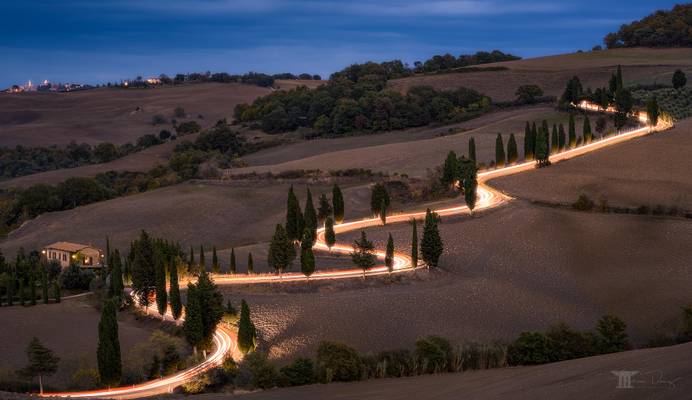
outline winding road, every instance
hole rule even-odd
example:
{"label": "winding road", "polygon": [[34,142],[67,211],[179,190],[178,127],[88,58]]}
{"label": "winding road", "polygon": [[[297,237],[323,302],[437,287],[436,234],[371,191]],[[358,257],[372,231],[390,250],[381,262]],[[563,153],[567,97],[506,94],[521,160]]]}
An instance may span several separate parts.
{"label": "winding road", "polygon": [[[221,364],[228,353],[236,359],[242,358],[235,343],[235,333],[228,327],[221,323],[214,336],[214,351],[208,355],[202,363],[173,375],[132,386],[81,392],[44,393],[43,397],[98,398],[131,399],[167,393],[195,377]],[[357,268],[319,270],[308,278],[300,272],[288,272],[281,275],[271,274],[236,275],[214,275],[213,280],[219,285],[291,282],[314,280],[360,278],[364,276],[374,276],[390,274],[387,267],[382,264],[365,271]],[[641,126],[635,129],[597,140],[585,145],[561,152],[550,156],[550,161],[554,163],[575,157],[657,131],[672,128],[672,122],[660,118],[656,126],[648,126],[647,114],[640,112],[638,116]],[[501,168],[482,172],[478,174],[477,202],[474,211],[480,211],[500,206],[511,200],[511,197],[489,186],[487,182],[492,179],[535,169],[535,161],[530,161]],[[381,225],[380,218],[368,218],[360,220],[341,223],[334,227],[336,234]],[[325,231],[323,227],[317,231],[317,239],[313,249],[350,255],[353,249],[349,244],[336,244],[329,250],[325,240]],[[401,252],[395,252],[394,259],[393,273],[409,272],[422,267],[422,264],[412,265],[411,256]],[[425,218],[425,211],[394,214],[387,217],[387,223],[396,223]],[[441,216],[450,216],[471,213],[466,205],[433,210]],[[593,111],[605,111],[598,106],[584,101],[575,107]],[[384,259],[386,252],[379,250],[375,252],[378,258]],[[170,311],[164,318],[171,320]],[[155,307],[150,308],[156,313]],[[609,109],[605,112],[614,112]]]}

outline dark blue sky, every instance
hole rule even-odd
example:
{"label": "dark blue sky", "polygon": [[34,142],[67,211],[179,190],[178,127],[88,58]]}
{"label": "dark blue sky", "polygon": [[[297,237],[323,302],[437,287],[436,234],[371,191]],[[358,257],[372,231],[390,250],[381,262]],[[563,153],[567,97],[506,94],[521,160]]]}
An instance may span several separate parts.
{"label": "dark blue sky", "polygon": [[526,57],[575,51],[601,44],[604,34],[660,8],[670,8],[676,1],[658,0],[592,0],[570,1],[516,0],[380,0],[32,0],[0,0],[0,86],[42,80],[96,83],[134,77],[208,70],[239,73],[251,70],[271,73],[282,72],[327,74],[355,62],[399,58],[410,63],[444,51],[455,54],[498,49]]}

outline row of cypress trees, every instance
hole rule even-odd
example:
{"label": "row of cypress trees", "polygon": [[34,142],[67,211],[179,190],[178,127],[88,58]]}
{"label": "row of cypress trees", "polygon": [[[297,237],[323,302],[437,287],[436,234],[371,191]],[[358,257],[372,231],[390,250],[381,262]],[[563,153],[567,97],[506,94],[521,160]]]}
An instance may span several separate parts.
{"label": "row of cypress trees", "polygon": [[[565,129],[563,124],[553,124],[552,130],[549,134],[548,124],[546,120],[542,121],[541,125],[537,127],[536,122],[530,123],[527,121],[525,125],[524,144],[524,150],[525,160],[538,160],[547,158],[550,154],[554,154],[559,152],[577,147],[583,144],[587,144],[593,142],[593,134],[589,117],[585,115],[584,117],[581,136],[577,136],[574,115],[570,113],[567,133],[565,133]],[[541,158],[537,157],[537,151],[539,147],[542,149],[548,149],[542,151]],[[501,145],[501,140],[498,134],[498,139]],[[542,138],[539,140],[539,134]]]}

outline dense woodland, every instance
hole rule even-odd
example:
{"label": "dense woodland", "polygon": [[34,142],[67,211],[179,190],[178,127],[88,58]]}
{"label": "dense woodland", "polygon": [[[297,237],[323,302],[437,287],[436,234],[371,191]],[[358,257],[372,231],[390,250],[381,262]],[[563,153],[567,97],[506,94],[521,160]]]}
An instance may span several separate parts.
{"label": "dense woodland", "polygon": [[692,47],[692,3],[675,5],[671,11],[660,10],[638,21],[622,25],[618,31],[605,36],[604,41],[608,48],[627,47]]}

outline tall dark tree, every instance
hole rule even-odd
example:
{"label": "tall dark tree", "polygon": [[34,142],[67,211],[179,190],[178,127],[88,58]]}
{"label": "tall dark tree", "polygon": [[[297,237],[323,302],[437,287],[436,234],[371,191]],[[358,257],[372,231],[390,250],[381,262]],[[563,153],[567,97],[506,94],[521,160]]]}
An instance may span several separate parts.
{"label": "tall dark tree", "polygon": [[238,325],[238,346],[242,353],[246,354],[255,350],[257,338],[256,333],[256,329],[251,319],[250,310],[247,302],[243,299],[241,302],[241,310]]}
{"label": "tall dark tree", "polygon": [[621,65],[618,65],[616,71],[615,75],[616,81],[616,92],[624,87]]}
{"label": "tall dark tree", "polygon": [[122,268],[122,259],[118,249],[115,249],[112,253],[111,260],[112,266],[111,271],[109,291],[109,295],[117,297],[123,299],[124,287]]}
{"label": "tall dark tree", "polygon": [[[558,132],[557,125],[553,124],[551,139],[551,153],[557,153],[560,148],[560,136]],[[564,138],[562,142],[564,149]]]}
{"label": "tall dark tree", "polygon": [[152,241],[148,234],[144,231],[141,231],[139,239],[134,243],[133,250],[135,252],[131,268],[133,293],[137,296],[138,301],[141,306],[148,308],[150,296],[154,293],[156,286],[156,275],[154,249]]}
{"label": "tall dark tree", "polygon": [[300,236],[302,232],[297,230],[300,228],[302,218],[302,214],[300,210],[300,205],[298,200],[294,192],[292,184],[289,190],[287,203],[286,220],[286,231],[288,236],[290,240],[295,241],[300,240]]}
{"label": "tall dark tree", "polygon": [[[301,241],[301,252],[300,257],[301,271],[305,276],[309,278],[313,274],[315,270],[315,259],[313,251],[309,241],[310,240]],[[307,228],[304,235],[310,235]]]}
{"label": "tall dark tree", "polygon": [[183,324],[183,330],[186,340],[193,348],[195,355],[198,349],[203,343],[203,329],[202,309],[200,301],[200,296],[196,293],[197,289],[196,283],[188,283],[187,298],[187,303],[185,307],[185,313],[186,315]]}
{"label": "tall dark tree", "polygon": [[117,314],[116,316],[117,308],[115,302],[109,299],[104,302],[101,312],[101,317],[98,328],[99,335],[97,351],[97,357],[99,376],[101,383],[109,387],[119,385],[122,373],[121,352],[118,331]]}
{"label": "tall dark tree", "polygon": [[532,131],[529,122],[527,121],[525,126],[524,141],[524,160],[528,161],[534,159],[534,145],[532,137]]}
{"label": "tall dark tree", "polygon": [[412,226],[412,230],[411,253],[411,264],[413,268],[416,268],[418,264],[418,260],[419,248],[418,243],[417,222],[415,218],[411,222]]}
{"label": "tall dark tree", "polygon": [[162,318],[164,317],[167,310],[168,304],[167,294],[166,287],[166,267],[165,263],[164,256],[160,251],[157,251],[155,256],[156,288],[156,299],[157,309]]}
{"label": "tall dark tree", "polygon": [[216,330],[218,323],[222,321],[224,310],[223,297],[209,275],[206,271],[202,271],[199,276],[196,286],[195,294],[198,296],[202,313],[202,322],[203,330],[202,349],[206,351],[211,348],[213,341],[213,336]]}
{"label": "tall dark tree", "polygon": [[383,201],[385,204],[385,208],[389,208],[390,204],[390,198],[388,193],[384,185],[380,183],[376,183],[372,188],[370,206],[371,204],[371,210],[373,215],[378,215],[381,210]]}
{"label": "tall dark tree", "polygon": [[193,246],[190,246],[189,260],[188,263],[188,272],[192,274],[196,273],[196,267],[195,262],[194,251]]}
{"label": "tall dark tree", "polygon": [[326,195],[327,194],[322,193],[319,199],[318,214],[318,220],[320,225],[323,225],[325,222],[327,217],[331,216],[333,211],[330,203]]}
{"label": "tall dark tree", "polygon": [[564,126],[561,122],[559,125],[558,132],[558,150],[560,151],[564,151],[566,147],[567,141],[566,133],[565,132]]}
{"label": "tall dark tree", "polygon": [[463,184],[465,202],[469,209],[472,214],[476,202],[477,182],[477,168],[466,169],[466,174],[464,177],[464,186]]}
{"label": "tall dark tree", "polygon": [[345,213],[344,202],[343,196],[341,190],[337,184],[334,184],[332,192],[332,199],[334,218],[335,223],[340,224],[343,222]]}
{"label": "tall dark tree", "polygon": [[43,346],[39,340],[34,336],[27,346],[26,352],[28,363],[24,368],[19,371],[20,375],[31,378],[38,377],[39,381],[40,394],[43,395],[43,386],[42,382],[44,376],[49,376],[53,374],[57,371],[60,358],[54,355],[51,350]]}
{"label": "tall dark tree", "polygon": [[472,136],[469,140],[468,145],[468,158],[474,162],[475,164],[477,160],[476,155],[476,151],[475,140]]}
{"label": "tall dark tree", "polygon": [[31,269],[28,275],[29,279],[30,289],[30,304],[32,305],[36,305],[37,303],[37,282],[36,284],[37,279],[36,275],[37,271],[35,266],[31,266]]}
{"label": "tall dark tree", "polygon": [[656,126],[658,122],[660,112],[660,108],[658,104],[657,99],[655,95],[651,95],[647,100],[646,106],[648,122],[649,126]]}
{"label": "tall dark tree", "polygon": [[535,159],[539,165],[546,165],[549,160],[549,152],[548,147],[546,142],[547,132],[543,128],[539,129],[536,141],[536,148]]}
{"label": "tall dark tree", "polygon": [[570,113],[568,125],[568,136],[569,140],[568,142],[569,148],[574,148],[576,145],[576,129],[574,115]]}
{"label": "tall dark tree", "polygon": [[674,72],[672,79],[672,84],[675,89],[677,89],[681,88],[685,86],[687,82],[687,79],[684,72],[682,70],[678,69]]}
{"label": "tall dark tree", "polygon": [[386,225],[387,215],[387,208],[386,204],[384,200],[381,201],[381,202],[379,214],[380,219],[382,223],[382,225]]}
{"label": "tall dark tree", "polygon": [[[318,223],[316,211],[314,207],[311,192],[309,188],[307,190],[307,197],[306,201],[305,210],[303,214],[304,224],[303,230],[298,238],[306,239],[306,238],[310,240],[311,245],[314,244],[316,237],[316,232]],[[310,234],[309,236],[304,236],[304,230],[308,230]]]}
{"label": "tall dark tree", "polygon": [[549,153],[551,148],[550,145],[551,145],[550,140],[550,133],[548,125],[547,120],[542,120],[541,127],[545,132],[545,138],[546,147],[548,150]]}
{"label": "tall dark tree", "polygon": [[458,162],[458,157],[454,151],[449,151],[449,152],[444,162],[442,169],[441,183],[446,186],[449,187],[454,183],[457,178]]}
{"label": "tall dark tree", "polygon": [[[285,270],[289,268],[292,262],[296,257],[294,245],[287,237],[285,230],[281,224],[277,224],[275,231],[269,246],[268,257],[268,263],[271,268],[275,269],[280,276]],[[311,240],[310,246],[312,246],[312,238]],[[305,227],[307,231],[309,228]]]}
{"label": "tall dark tree", "polygon": [[353,252],[351,253],[352,261],[363,270],[363,279],[365,279],[366,272],[375,265],[376,257],[374,250],[374,246],[372,242],[368,240],[365,231],[361,231],[360,239],[354,241],[353,246]]}
{"label": "tall dark tree", "polygon": [[512,132],[508,141],[507,150],[507,160],[508,164],[513,164],[517,161],[518,157],[518,152],[516,140],[513,133]]}
{"label": "tall dark tree", "polygon": [[426,215],[421,245],[421,253],[423,261],[430,267],[437,267],[441,255],[443,250],[443,245],[438,228],[439,216],[428,208]]}
{"label": "tall dark tree", "polygon": [[231,250],[229,265],[229,272],[230,274],[234,274],[237,272],[236,255],[233,247]]}
{"label": "tall dark tree", "polygon": [[111,251],[109,238],[110,237],[106,236],[106,250],[105,254],[106,260],[106,267],[104,272],[105,272],[104,276],[105,276],[109,275],[112,269],[112,253]]}
{"label": "tall dark tree", "polygon": [[501,134],[497,134],[495,145],[495,163],[497,168],[503,168],[506,162],[504,146]]}
{"label": "tall dark tree", "polygon": [[58,280],[56,279],[53,283],[53,289],[54,299],[56,303],[60,303],[61,301],[61,288]]}
{"label": "tall dark tree", "polygon": [[175,257],[171,257],[169,263],[169,287],[170,285],[169,293],[171,312],[174,320],[178,320],[182,314],[182,305],[179,286],[178,274],[177,261]]}
{"label": "tall dark tree", "polygon": [[332,217],[328,216],[325,222],[325,241],[330,251],[336,242],[336,234],[334,228],[334,221]]}
{"label": "tall dark tree", "polygon": [[[45,257],[42,257],[40,265],[41,284],[42,294],[42,300],[44,304],[49,304],[49,299],[48,292],[49,292],[47,264]],[[2,299],[0,296],[0,304],[2,303]]]}
{"label": "tall dark tree", "polygon": [[218,258],[218,257],[215,245],[212,248],[212,272],[216,274],[220,274],[220,264]]}
{"label": "tall dark tree", "polygon": [[593,139],[593,137],[589,116],[587,115],[584,116],[582,135],[583,135],[584,143],[585,144],[591,143]]}
{"label": "tall dark tree", "polygon": [[393,272],[394,260],[394,249],[395,251],[393,239],[391,233],[390,233],[388,237],[388,239],[386,247],[385,260],[385,264],[390,274]]}
{"label": "tall dark tree", "polygon": [[253,274],[254,272],[254,264],[252,254],[251,252],[248,253],[247,264],[247,273],[249,274]]}

